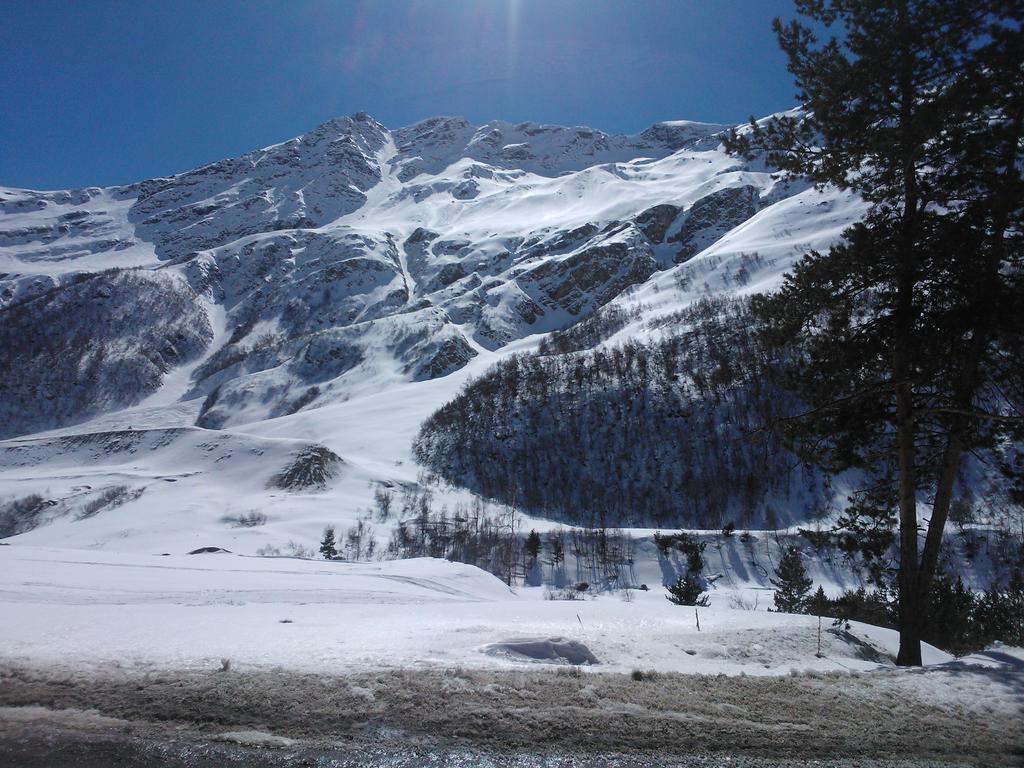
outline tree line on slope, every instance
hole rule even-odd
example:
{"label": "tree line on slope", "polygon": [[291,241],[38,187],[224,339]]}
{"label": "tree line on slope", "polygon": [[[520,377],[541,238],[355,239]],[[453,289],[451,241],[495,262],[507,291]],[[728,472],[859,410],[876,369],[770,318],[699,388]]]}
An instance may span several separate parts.
{"label": "tree line on slope", "polygon": [[[1024,574],[1019,562],[1004,585],[996,582],[981,592],[967,588],[960,576],[953,577],[940,570],[929,596],[922,633],[922,640],[958,656],[980,650],[996,641],[1015,646],[1024,645]],[[838,597],[829,598],[821,585],[812,593],[813,581],[806,573],[799,548],[790,544],[781,558],[770,583],[775,587],[774,602],[777,611],[831,617],[835,626],[846,626],[852,620],[890,628],[898,628],[898,602],[888,589],[867,590],[863,586],[843,591]]]}
{"label": "tree line on slope", "polygon": [[425,421],[413,447],[418,460],[448,481],[468,487],[489,497],[558,519],[593,527],[635,525],[720,528],[728,519],[745,526],[756,523],[778,524],[778,509],[797,507],[804,514],[824,502],[826,490],[819,475],[803,466],[760,426],[787,413],[790,401],[764,377],[765,358],[754,341],[749,307],[741,299],[707,298],[661,322],[661,338],[646,344],[635,342],[573,354],[514,356],[500,362]]}
{"label": "tree line on slope", "polygon": [[[571,584],[600,589],[629,589],[635,583],[633,541],[628,534],[613,529],[584,527],[552,530],[542,536],[534,530],[524,534],[520,512],[510,505],[493,506],[476,497],[471,504],[456,504],[451,511],[444,505],[439,509],[433,509],[431,491],[412,488],[403,493],[396,526],[383,556],[387,558],[436,557],[477,566],[490,572],[510,585],[566,587]],[[567,554],[572,556],[573,571],[567,571]],[[377,507],[388,498],[378,495]]]}

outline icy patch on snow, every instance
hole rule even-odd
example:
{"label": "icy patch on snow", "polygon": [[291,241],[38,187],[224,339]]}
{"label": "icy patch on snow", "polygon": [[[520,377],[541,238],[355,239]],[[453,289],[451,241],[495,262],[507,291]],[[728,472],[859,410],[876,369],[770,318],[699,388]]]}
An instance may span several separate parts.
{"label": "icy patch on snow", "polygon": [[289,747],[295,744],[295,740],[265,732],[254,730],[241,730],[222,733],[217,736],[216,740],[250,747],[279,748]]}
{"label": "icy patch on snow", "polygon": [[581,642],[557,636],[551,637],[510,639],[485,646],[483,650],[487,654],[511,657],[515,660],[572,665],[595,665],[600,663],[594,654]]}

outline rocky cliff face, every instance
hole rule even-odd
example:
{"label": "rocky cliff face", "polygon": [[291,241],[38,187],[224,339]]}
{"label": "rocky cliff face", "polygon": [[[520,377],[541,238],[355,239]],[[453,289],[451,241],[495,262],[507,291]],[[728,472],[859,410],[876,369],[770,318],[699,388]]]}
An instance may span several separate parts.
{"label": "rocky cliff face", "polygon": [[334,120],[290,141],[180,174],[121,187],[47,192],[0,189],[0,438],[72,424],[155,397],[162,403],[195,401],[198,425],[219,428],[293,413],[345,398],[356,389],[446,376],[480,354],[532,334],[567,328],[679,262],[688,262],[768,207],[784,203],[801,190],[784,190],[765,170],[745,167],[719,150],[719,126],[685,122],[660,123],[635,136],[610,135],[594,129],[496,122],[477,127],[460,118],[436,118],[391,132],[364,113]]}
{"label": "rocky cliff face", "polygon": [[381,180],[381,170],[374,155],[387,142],[387,130],[367,116],[362,114],[325,123],[304,136],[233,159],[221,161],[170,178],[147,181],[125,191],[138,193],[128,215],[139,237],[154,244],[158,257],[167,258],[181,257],[189,253],[233,242],[246,235],[282,230],[317,228],[355,210],[365,203],[365,192]]}

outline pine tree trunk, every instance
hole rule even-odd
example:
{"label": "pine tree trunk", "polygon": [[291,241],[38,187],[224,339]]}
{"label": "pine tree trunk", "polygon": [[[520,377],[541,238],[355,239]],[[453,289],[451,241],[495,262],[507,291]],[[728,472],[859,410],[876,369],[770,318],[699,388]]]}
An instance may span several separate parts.
{"label": "pine tree trunk", "polygon": [[[931,589],[936,571],[945,527],[952,499],[952,493],[959,470],[963,448],[958,426],[949,435],[940,468],[940,473],[924,546],[918,578],[918,600],[921,605],[928,606]],[[927,618],[923,615],[920,617],[922,632]]]}
{"label": "pine tree trunk", "polygon": [[912,295],[914,283],[911,249],[905,252],[899,288],[899,295],[893,343],[893,371],[896,384],[896,431],[898,462],[898,501],[900,528],[900,557],[898,577],[900,646],[896,664],[903,666],[921,666],[921,631],[923,624],[923,611],[919,599],[916,441],[916,431],[912,384],[907,380],[911,372],[909,356],[912,333]]}
{"label": "pine tree trunk", "polygon": [[[921,629],[923,625],[918,578],[918,541],[916,495],[916,477],[913,414],[909,391],[897,390],[898,427],[900,539],[899,594],[899,622],[900,644],[896,664],[902,666],[918,666],[922,664],[921,647]],[[900,390],[909,390],[909,385],[901,385]]]}
{"label": "pine tree trunk", "polygon": [[898,460],[898,502],[900,523],[899,610],[900,645],[896,663],[901,666],[918,666],[922,664],[921,648],[922,608],[919,601],[916,441],[916,424],[911,377],[911,346],[913,342],[914,300],[917,278],[917,219],[919,199],[914,152],[918,144],[915,127],[914,102],[914,58],[911,47],[907,10],[905,2],[898,13],[901,31],[899,87],[900,93],[899,121],[903,154],[902,167],[904,194],[897,268],[898,274],[892,357],[893,377],[896,383],[896,433]]}
{"label": "pine tree trunk", "polygon": [[905,252],[903,270],[900,282],[896,326],[893,342],[893,371],[896,382],[896,428],[898,463],[898,502],[900,526],[899,603],[900,648],[896,664],[903,666],[921,666],[921,635],[923,608],[919,599],[916,440],[916,420],[914,411],[913,388],[908,379],[910,375],[910,346],[912,342],[912,296],[914,285],[913,248]]}

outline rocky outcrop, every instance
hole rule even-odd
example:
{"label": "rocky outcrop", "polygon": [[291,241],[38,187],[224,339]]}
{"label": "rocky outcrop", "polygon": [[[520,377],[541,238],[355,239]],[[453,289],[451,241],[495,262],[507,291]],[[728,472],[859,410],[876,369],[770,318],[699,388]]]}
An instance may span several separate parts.
{"label": "rocky outcrop", "polygon": [[415,368],[413,376],[414,380],[423,380],[437,378],[448,374],[461,368],[478,353],[462,336],[451,336],[443,341],[432,344],[423,350],[424,362]]}
{"label": "rocky outcrop", "polygon": [[657,270],[657,265],[647,245],[634,238],[586,248],[567,257],[549,260],[516,279],[526,293],[537,298],[539,303],[549,308],[562,310],[572,316],[579,317],[607,303],[629,286],[642,282]]}
{"label": "rocky outcrop", "polygon": [[169,178],[157,179],[138,185],[138,196],[128,216],[140,238],[154,242],[158,254],[166,258],[180,257],[191,251],[206,249],[257,233],[319,226],[357,209],[365,200],[364,193],[382,178],[375,154],[387,140],[387,130],[364,114],[327,122],[304,136],[230,160],[215,163]]}
{"label": "rocky outcrop", "polygon": [[718,240],[731,230],[753,216],[761,208],[758,190],[753,186],[727,187],[710,194],[698,200],[686,211],[679,230],[669,237],[669,241],[681,245],[674,260],[678,263],[685,262]]}
{"label": "rocky outcrop", "polygon": [[681,209],[675,205],[661,204],[648,209],[635,218],[635,222],[640,231],[653,243],[660,243],[664,241],[667,232],[680,213]]}

